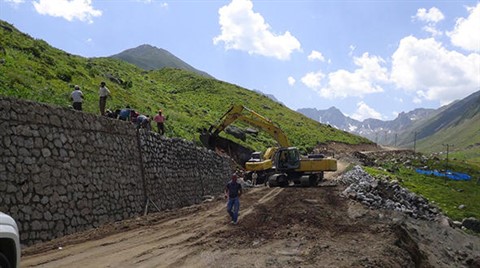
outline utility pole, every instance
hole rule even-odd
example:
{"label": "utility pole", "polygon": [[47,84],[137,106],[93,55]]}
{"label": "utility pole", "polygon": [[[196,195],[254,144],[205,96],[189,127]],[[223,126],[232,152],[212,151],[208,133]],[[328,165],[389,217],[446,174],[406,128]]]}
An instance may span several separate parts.
{"label": "utility pole", "polygon": [[446,177],[447,173],[446,175],[448,169],[449,155],[449,151],[450,147],[451,147],[455,146],[451,144],[443,144],[441,145],[446,146],[447,150],[446,162],[445,171],[445,184],[447,180],[447,175]]}
{"label": "utility pole", "polygon": [[395,133],[395,140],[394,145],[396,148],[397,144],[397,133]]}
{"label": "utility pole", "polygon": [[417,131],[415,131],[414,134],[414,155],[416,152],[416,143]]}
{"label": "utility pole", "polygon": [[446,146],[447,150],[446,161],[446,165],[445,169],[447,172],[448,168],[449,158],[449,153],[450,147],[452,147],[455,145],[451,144],[443,144],[441,145]]}

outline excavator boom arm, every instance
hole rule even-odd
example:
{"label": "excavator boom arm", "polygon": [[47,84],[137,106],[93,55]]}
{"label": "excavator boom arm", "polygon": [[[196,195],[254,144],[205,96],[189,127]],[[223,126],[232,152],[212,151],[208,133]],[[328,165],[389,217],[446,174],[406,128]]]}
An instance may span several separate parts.
{"label": "excavator boom arm", "polygon": [[217,135],[236,120],[239,120],[261,129],[268,133],[278,142],[281,147],[289,147],[290,145],[287,137],[283,131],[278,127],[269,119],[241,105],[234,105],[220,118],[220,122],[216,126],[212,126],[210,130],[214,130],[213,134]]}

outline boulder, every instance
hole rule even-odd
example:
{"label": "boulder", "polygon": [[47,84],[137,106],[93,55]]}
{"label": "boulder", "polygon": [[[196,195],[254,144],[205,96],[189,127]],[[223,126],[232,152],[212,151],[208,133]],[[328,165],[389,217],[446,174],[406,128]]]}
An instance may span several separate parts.
{"label": "boulder", "polygon": [[477,218],[469,217],[471,218],[467,218],[463,219],[462,224],[462,226],[466,228],[475,232],[480,233],[480,220],[475,219]]}

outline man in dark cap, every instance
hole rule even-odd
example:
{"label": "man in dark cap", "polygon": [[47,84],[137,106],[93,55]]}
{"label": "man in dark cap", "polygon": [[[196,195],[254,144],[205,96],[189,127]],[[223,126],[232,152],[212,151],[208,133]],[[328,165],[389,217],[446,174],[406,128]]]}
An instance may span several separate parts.
{"label": "man in dark cap", "polygon": [[238,222],[238,216],[240,204],[239,197],[241,196],[242,192],[242,188],[241,184],[237,182],[237,174],[233,174],[231,180],[225,187],[225,197],[228,198],[227,208],[227,212],[228,212],[232,220],[232,224],[236,225]]}

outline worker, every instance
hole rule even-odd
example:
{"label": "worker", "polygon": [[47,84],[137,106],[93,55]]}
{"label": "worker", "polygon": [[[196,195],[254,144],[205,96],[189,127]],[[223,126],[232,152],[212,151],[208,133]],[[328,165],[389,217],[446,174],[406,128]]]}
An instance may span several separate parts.
{"label": "worker", "polygon": [[110,92],[108,88],[107,89],[106,84],[105,82],[101,82],[99,90],[99,106],[100,112],[102,116],[105,115],[105,110],[107,97],[110,96]]}
{"label": "worker", "polygon": [[127,105],[126,108],[121,109],[119,113],[119,117],[118,115],[119,120],[126,121],[130,121],[131,109],[129,105]]}
{"label": "worker", "polygon": [[75,85],[74,90],[71,94],[71,97],[73,109],[80,111],[82,111],[82,103],[84,98],[83,94],[78,85]]}
{"label": "worker", "polygon": [[154,118],[154,120],[157,124],[158,130],[158,134],[159,132],[161,136],[162,135],[164,134],[164,124],[165,118],[162,114],[162,110],[159,110],[157,115]]}
{"label": "worker", "polygon": [[225,187],[224,194],[225,192],[225,198],[228,198],[227,207],[227,211],[232,220],[231,223],[235,225],[238,223],[238,216],[240,205],[240,201],[239,199],[242,193],[242,186],[237,181],[238,175],[234,173],[231,178],[231,182],[230,180]]}
{"label": "worker", "polygon": [[150,125],[150,119],[148,115],[144,115],[142,114],[138,116],[136,121],[137,129],[143,128],[149,131],[151,130]]}
{"label": "worker", "polygon": [[252,177],[251,175],[252,179],[252,185],[255,186],[257,181],[258,175],[256,172],[253,172]]}

